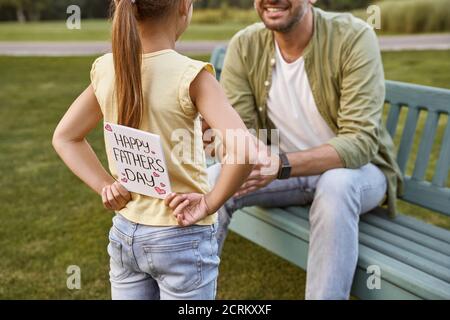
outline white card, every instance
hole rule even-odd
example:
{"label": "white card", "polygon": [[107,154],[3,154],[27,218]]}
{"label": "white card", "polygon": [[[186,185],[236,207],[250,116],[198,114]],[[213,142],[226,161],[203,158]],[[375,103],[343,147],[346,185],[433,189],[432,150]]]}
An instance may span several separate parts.
{"label": "white card", "polygon": [[165,199],[171,192],[170,182],[167,167],[162,148],[160,136],[143,131],[128,127],[105,122],[104,125],[104,132],[108,142],[107,146],[110,157],[116,164],[118,179],[120,182],[128,191],[144,195],[161,199]]}

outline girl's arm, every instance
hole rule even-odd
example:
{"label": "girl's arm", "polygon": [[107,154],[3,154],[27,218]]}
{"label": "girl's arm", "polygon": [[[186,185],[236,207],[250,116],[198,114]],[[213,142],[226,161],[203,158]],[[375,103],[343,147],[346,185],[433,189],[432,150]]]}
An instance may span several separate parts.
{"label": "girl's arm", "polygon": [[167,197],[166,204],[172,208],[179,224],[184,226],[194,224],[208,215],[217,211],[240,187],[246,180],[252,169],[257,157],[257,140],[247,129],[241,118],[228,101],[220,85],[214,77],[206,71],[202,71],[192,83],[190,89],[191,99],[206,122],[214,129],[220,133],[225,149],[227,157],[224,162],[218,181],[211,192],[204,196],[196,194],[190,194],[180,195],[172,194]]}
{"label": "girl's arm", "polygon": [[103,203],[106,208],[112,210],[120,210],[130,201],[131,197],[130,193],[122,186],[111,177],[103,167],[86,139],[90,131],[95,128],[98,123],[103,117],[101,110],[94,93],[92,86],[89,86],[75,101],[64,116],[58,125],[54,133],[52,142],[56,151],[72,172],[76,175],[92,189],[98,194],[102,196]]}
{"label": "girl's arm", "polygon": [[228,161],[224,160],[220,176],[216,184],[210,193],[206,197],[207,203],[210,207],[211,213],[216,212],[241,186],[245,182],[253,167],[254,161],[257,154],[255,137],[248,132],[247,128],[239,115],[231,105],[228,100],[222,88],[216,78],[208,72],[204,70],[199,75],[192,84],[190,89],[191,97],[199,112],[205,120],[211,127],[219,132],[223,142]]}

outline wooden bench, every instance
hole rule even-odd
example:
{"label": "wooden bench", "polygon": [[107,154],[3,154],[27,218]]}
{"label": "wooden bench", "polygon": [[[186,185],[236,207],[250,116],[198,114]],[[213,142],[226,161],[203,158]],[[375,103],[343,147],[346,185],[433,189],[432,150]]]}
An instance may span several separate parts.
{"label": "wooden bench", "polygon": [[[383,208],[377,208],[373,212],[363,215],[360,223],[359,244],[359,259],[352,289],[352,294],[362,299],[450,299],[450,231],[423,222],[411,217],[400,214],[394,219],[390,219]],[[405,193],[401,200],[432,210],[441,214],[450,215],[450,190],[447,183],[450,161],[450,90],[446,90],[391,81],[386,81],[386,105],[389,109],[386,125],[390,134],[394,137],[398,126],[401,110],[407,111],[406,121],[401,136],[398,152],[398,163],[405,177]],[[308,207],[296,207],[265,209],[257,207],[250,207],[239,211],[234,216],[230,226],[231,230],[304,269],[307,261],[309,236]],[[430,182],[425,179],[437,131],[439,120],[443,117],[448,117],[442,140],[438,148],[439,156]],[[426,114],[426,121],[422,133],[415,163],[410,177],[405,175],[408,160],[413,156],[412,152],[419,116],[422,112]],[[221,46],[214,50],[211,60],[220,76],[226,49]],[[367,283],[373,275],[370,266],[375,266],[381,271],[380,288],[369,289]]]}

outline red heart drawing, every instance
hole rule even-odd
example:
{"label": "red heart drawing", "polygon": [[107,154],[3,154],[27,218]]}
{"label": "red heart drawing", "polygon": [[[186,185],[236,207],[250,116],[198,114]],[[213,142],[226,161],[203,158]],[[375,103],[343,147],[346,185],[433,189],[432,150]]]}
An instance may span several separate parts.
{"label": "red heart drawing", "polygon": [[154,172],[153,171],[153,176],[156,177],[160,177],[160,175],[158,173]]}
{"label": "red heart drawing", "polygon": [[158,187],[156,187],[154,188],[156,192],[160,195],[166,194],[166,191],[165,190]]}
{"label": "red heart drawing", "polygon": [[160,186],[164,188],[166,185],[164,183],[160,183]]}
{"label": "red heart drawing", "polygon": [[122,182],[127,183],[128,181],[126,178],[122,178],[121,180]]}
{"label": "red heart drawing", "polygon": [[105,127],[105,130],[112,132],[113,131],[110,125],[108,123]]}

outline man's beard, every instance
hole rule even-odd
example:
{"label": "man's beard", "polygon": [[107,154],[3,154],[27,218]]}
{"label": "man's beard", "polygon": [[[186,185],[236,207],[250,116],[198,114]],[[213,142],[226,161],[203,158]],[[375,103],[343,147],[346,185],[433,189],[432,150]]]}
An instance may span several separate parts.
{"label": "man's beard", "polygon": [[262,20],[266,27],[268,29],[272,31],[283,33],[287,33],[294,29],[294,27],[302,21],[306,15],[309,9],[308,1],[306,0],[305,0],[300,12],[286,23],[282,25],[279,25],[271,26],[266,23],[263,18],[261,14],[260,16],[261,20]]}

